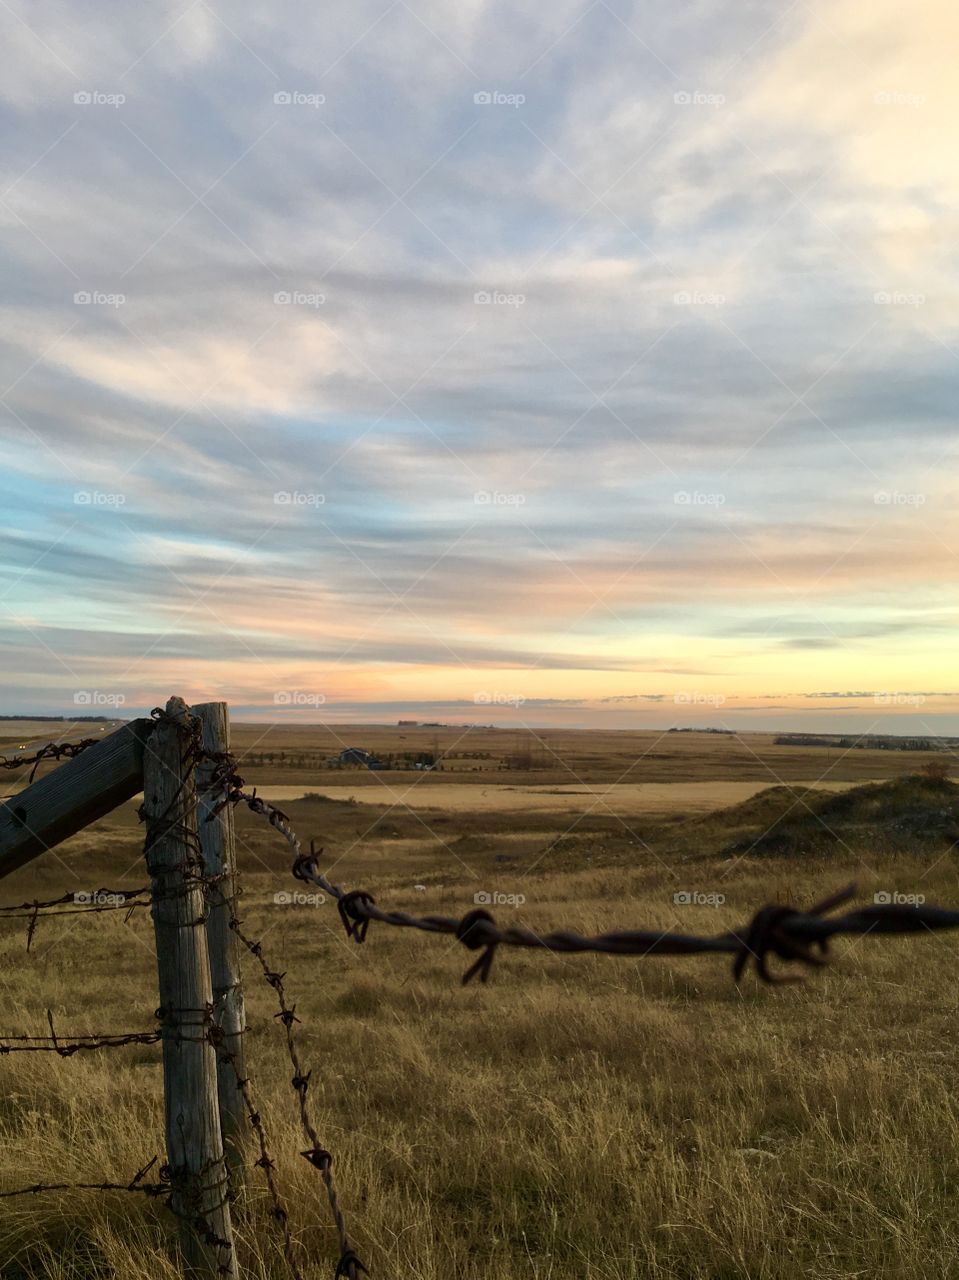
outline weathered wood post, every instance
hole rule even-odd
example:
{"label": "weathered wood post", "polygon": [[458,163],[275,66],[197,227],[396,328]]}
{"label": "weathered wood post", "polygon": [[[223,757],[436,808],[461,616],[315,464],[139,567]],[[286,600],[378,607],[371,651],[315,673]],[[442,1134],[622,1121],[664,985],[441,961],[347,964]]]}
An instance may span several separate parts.
{"label": "weathered wood post", "polygon": [[[237,1076],[244,1076],[244,1052],[245,1010],[240,971],[240,941],[229,925],[238,891],[233,807],[228,805],[212,817],[217,798],[206,789],[215,765],[204,761],[197,767],[199,834],[205,874],[220,879],[207,890],[207,936],[214,1006],[213,1021],[223,1032],[223,1049],[233,1061],[217,1060],[220,1118],[228,1166],[232,1175],[237,1174],[243,1162],[243,1147],[250,1128],[243,1097],[237,1086]],[[229,752],[230,743],[229,709],[225,701],[194,705],[193,712],[200,720],[202,747],[209,752]]]}
{"label": "weathered wood post", "polygon": [[206,906],[197,831],[197,799],[193,764],[190,753],[194,720],[182,699],[173,697],[147,743],[144,758],[144,817],[147,825],[146,862],[152,878],[154,919],[162,1023],[167,1154],[171,1173],[171,1207],[181,1221],[182,1251],[190,1274],[237,1276],[218,1103],[216,1053],[207,1036],[212,1025],[213,999],[205,926]]}
{"label": "weathered wood post", "polygon": [[118,805],[136,796],[142,790],[144,745],[154,729],[153,721],[142,719],[130,722],[26,787],[23,791],[0,804],[0,878],[7,875],[108,813]]}

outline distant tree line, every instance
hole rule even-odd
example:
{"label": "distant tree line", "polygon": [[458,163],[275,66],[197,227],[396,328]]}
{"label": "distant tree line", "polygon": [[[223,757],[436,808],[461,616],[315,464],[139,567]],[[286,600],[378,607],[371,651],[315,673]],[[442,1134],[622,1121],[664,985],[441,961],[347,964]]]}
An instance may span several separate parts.
{"label": "distant tree line", "polygon": [[694,733],[715,734],[729,736],[734,736],[734,730],[712,727],[680,727],[674,726],[667,731],[670,733]]}
{"label": "distant tree line", "polygon": [[85,722],[106,723],[112,718],[104,715],[73,715],[69,716],[59,715],[19,714],[0,715],[0,721],[5,722],[35,721],[42,722]]}
{"label": "distant tree line", "polygon": [[798,747],[818,747],[842,749],[857,749],[912,751],[935,751],[952,749],[959,741],[955,739],[924,737],[907,737],[896,735],[873,735],[862,737],[832,735],[828,736],[807,734],[787,734],[777,736],[774,740],[774,745]]}

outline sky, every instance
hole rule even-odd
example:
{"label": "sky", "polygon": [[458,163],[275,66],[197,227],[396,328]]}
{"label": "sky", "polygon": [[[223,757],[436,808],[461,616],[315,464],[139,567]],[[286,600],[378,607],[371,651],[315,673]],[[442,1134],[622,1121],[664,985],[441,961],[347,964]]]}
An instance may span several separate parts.
{"label": "sky", "polygon": [[241,719],[372,721],[411,717],[482,723],[627,727],[693,725],[868,732],[959,733],[956,428],[959,367],[956,7],[945,0],[633,3],[413,3],[104,3],[4,0],[0,225],[5,263],[0,350],[3,539],[0,596],[0,712],[135,714],[177,693],[191,700],[226,699]]}

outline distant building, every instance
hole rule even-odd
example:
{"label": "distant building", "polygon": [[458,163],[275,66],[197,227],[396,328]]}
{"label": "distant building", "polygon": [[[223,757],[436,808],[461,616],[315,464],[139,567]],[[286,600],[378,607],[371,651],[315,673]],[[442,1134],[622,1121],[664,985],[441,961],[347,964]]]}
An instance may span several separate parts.
{"label": "distant building", "polygon": [[398,720],[398,727],[418,727],[419,722],[415,720],[402,720]]}
{"label": "distant building", "polygon": [[362,748],[345,748],[336,756],[331,759],[329,763],[335,766],[342,767],[357,766],[375,770],[386,769],[386,765],[371,753]]}

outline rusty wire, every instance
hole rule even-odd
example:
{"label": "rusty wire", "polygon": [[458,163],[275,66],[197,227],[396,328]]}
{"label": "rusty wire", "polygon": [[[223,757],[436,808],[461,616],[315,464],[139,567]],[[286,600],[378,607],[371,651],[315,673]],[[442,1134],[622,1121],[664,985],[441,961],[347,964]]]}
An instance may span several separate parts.
{"label": "rusty wire", "polygon": [[162,1030],[151,1031],[77,1036],[68,1041],[63,1041],[54,1035],[49,1037],[18,1035],[0,1035],[0,1055],[21,1052],[54,1052],[65,1058],[81,1051],[122,1047],[135,1044],[150,1045],[158,1043],[162,1037]]}
{"label": "rusty wire", "polygon": [[171,1190],[168,1166],[164,1165],[157,1171],[161,1181],[157,1183],[143,1183],[144,1176],[157,1164],[158,1156],[153,1156],[146,1164],[139,1169],[131,1180],[125,1184],[112,1182],[90,1183],[39,1183],[21,1188],[0,1192],[0,1199],[60,1190],[83,1190],[139,1192],[151,1197],[167,1196]]}
{"label": "rusty wire", "polygon": [[462,976],[464,985],[476,977],[486,983],[499,945],[566,953],[594,953],[640,957],[659,955],[725,954],[733,957],[732,973],[737,982],[750,963],[761,980],[769,984],[801,980],[794,974],[776,976],[768,967],[769,956],[811,967],[824,966],[830,939],[838,935],[903,934],[959,928],[959,912],[931,905],[881,904],[864,905],[837,917],[827,914],[855,896],[855,885],[848,886],[803,911],[789,905],[773,904],[760,908],[744,928],[711,936],[690,935],[668,930],[629,930],[586,936],[569,929],[542,934],[520,925],[498,926],[490,912],[479,907],[458,918],[436,915],[417,917],[401,911],[379,909],[372,894],[361,889],[345,890],[320,873],[317,862],[322,852],[311,840],[310,853],[305,853],[287,815],[261,798],[242,792],[242,779],[231,779],[220,805],[244,802],[252,811],[264,816],[294,850],[293,877],[320,887],[335,900],[348,938],[362,945],[372,920],[395,927],[453,936],[469,950],[483,952]]}
{"label": "rusty wire", "polygon": [[[0,918],[28,917],[39,911],[70,906],[69,910],[56,911],[58,915],[79,914],[85,911],[96,912],[121,909],[129,909],[134,906],[147,906],[149,902],[131,902],[130,899],[138,899],[150,894],[149,886],[132,889],[113,889],[101,888],[90,891],[71,891],[58,898],[44,901],[32,900],[18,904],[0,905]],[[122,899],[114,902],[107,899]]]}
{"label": "rusty wire", "polygon": [[281,1198],[275,1175],[275,1163],[269,1152],[262,1118],[253,1101],[248,1077],[242,1077],[237,1067],[235,1055],[224,1048],[224,1036],[220,1028],[211,1028],[209,1038],[217,1052],[219,1060],[227,1064],[235,1074],[237,1088],[243,1100],[251,1127],[257,1139],[260,1155],[254,1164],[263,1171],[264,1176],[272,1203],[271,1215],[278,1224],[283,1236],[284,1255],[293,1280],[305,1280],[296,1259],[288,1212]]}
{"label": "rusty wire", "polygon": [[464,985],[477,975],[485,983],[497,948],[502,945],[564,953],[595,953],[641,957],[660,955],[724,954],[733,956],[733,976],[737,981],[751,963],[762,982],[799,981],[798,975],[775,976],[768,968],[769,956],[811,967],[823,967],[830,939],[838,935],[903,934],[959,928],[959,912],[928,905],[873,904],[859,907],[839,916],[826,916],[856,894],[852,884],[803,911],[791,906],[774,904],[759,909],[745,928],[710,936],[689,935],[668,930],[641,929],[584,936],[570,929],[541,934],[520,925],[498,926],[490,912],[479,907],[460,918],[441,916],[416,917],[400,911],[385,911],[376,906],[373,896],[363,890],[344,891],[317,870],[318,853],[312,845],[310,854],[299,856],[292,869],[295,877],[318,886],[335,898],[348,936],[362,944],[371,921],[453,936],[469,949],[483,953],[462,977]]}
{"label": "rusty wire", "polygon": [[[88,892],[66,893],[59,898],[45,901],[35,900],[14,905],[0,906],[0,919],[26,918],[28,922],[26,936],[26,951],[30,951],[41,912],[49,912],[51,917],[74,915],[90,912],[95,914],[111,910],[126,910],[129,916],[135,909],[149,906],[151,902],[138,900],[150,893],[149,886],[130,890],[110,890],[103,888]],[[122,901],[107,901],[114,898]]]}
{"label": "rusty wire", "polygon": [[[162,1026],[148,1031],[113,1033],[84,1033],[75,1035],[66,1041],[56,1033],[52,1011],[47,1009],[47,1019],[51,1034],[44,1036],[23,1034],[11,1035],[0,1035],[0,1055],[21,1052],[54,1052],[65,1058],[81,1051],[123,1047],[135,1044],[152,1045],[161,1041],[170,1024],[170,1010],[160,1006],[154,1014]],[[176,1025],[175,1042],[210,1042],[210,1029],[212,1025],[213,1005],[208,1005],[204,1009],[192,1011],[201,1015],[197,1021],[179,1021]],[[185,1026],[199,1026],[204,1028],[203,1034],[195,1037],[182,1035],[179,1028]]]}
{"label": "rusty wire", "polygon": [[[230,1257],[234,1249],[231,1241],[218,1234],[201,1210],[200,1206],[205,1192],[223,1191],[223,1200],[213,1207],[214,1212],[222,1208],[229,1198],[229,1179],[225,1169],[225,1162],[222,1155],[206,1162],[196,1171],[176,1170],[168,1164],[162,1168],[171,1185],[171,1196],[166,1205],[173,1215],[190,1224],[197,1237],[210,1247],[225,1255],[218,1260],[217,1274],[231,1274]],[[223,1176],[210,1186],[204,1186],[204,1179],[212,1172],[220,1172]],[[208,1037],[204,1034],[203,1040],[208,1043]],[[182,1204],[177,1203],[178,1197]]]}
{"label": "rusty wire", "polygon": [[100,740],[93,738],[89,738],[74,742],[57,743],[49,742],[32,756],[15,756],[10,758],[0,755],[0,769],[16,769],[33,765],[28,781],[32,783],[41,762],[48,759],[74,758],[87,748]]}
{"label": "rusty wire", "polygon": [[350,1243],[343,1214],[339,1206],[332,1168],[333,1156],[322,1145],[312,1121],[307,1103],[307,1097],[312,1071],[305,1071],[300,1061],[293,1027],[301,1021],[295,1016],[295,1005],[288,1004],[283,982],[285,974],[272,970],[263,955],[261,942],[254,942],[245,935],[235,914],[231,912],[230,927],[242,943],[259,963],[265,980],[275,993],[280,1010],[276,1017],[284,1026],[288,1053],[294,1073],[290,1084],[297,1096],[301,1126],[309,1147],[300,1153],[321,1174],[338,1236],[340,1255],[334,1278],[343,1277],[347,1280],[357,1280],[360,1272],[369,1273]]}

